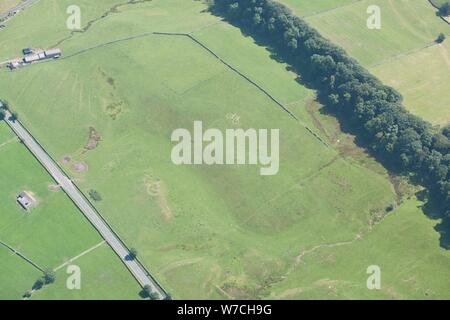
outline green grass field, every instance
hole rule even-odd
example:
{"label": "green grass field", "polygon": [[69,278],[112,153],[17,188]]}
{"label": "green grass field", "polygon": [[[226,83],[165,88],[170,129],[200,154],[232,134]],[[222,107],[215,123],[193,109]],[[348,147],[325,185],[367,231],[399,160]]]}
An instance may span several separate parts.
{"label": "green grass field", "polygon": [[[412,199],[407,201],[366,236],[351,243],[329,248],[319,248],[303,256],[300,262],[288,275],[286,281],[274,286],[271,297],[275,299],[438,299],[450,299],[449,281],[444,275],[450,266],[450,251],[439,247],[439,234],[432,230],[439,221],[428,219],[419,207],[424,204],[419,201]],[[381,270],[381,290],[367,290],[366,283],[368,276],[366,270],[369,265],[378,265]]]}
{"label": "green grass field", "polygon": [[0,288],[0,299],[5,300],[17,300],[21,298],[25,291],[30,288],[30,287],[38,277],[42,276],[42,273],[10,251],[2,246],[0,249],[0,256],[2,276],[0,278],[1,285]]}
{"label": "green grass field", "polygon": [[404,95],[405,99],[404,104],[415,114],[433,123],[443,126],[450,123],[450,42],[446,41],[444,44],[431,47],[411,55],[390,61],[378,66],[371,68],[372,72],[388,84],[398,89]]}
{"label": "green grass field", "polygon": [[[379,0],[373,1],[363,0],[344,7],[305,19],[326,37],[345,48],[349,54],[366,66],[370,66],[384,61],[394,56],[421,48],[432,43],[440,32],[450,34],[449,26],[436,17],[435,10],[427,0]],[[367,28],[366,23],[369,16],[366,12],[369,5],[378,5],[381,10],[381,30],[372,30]]]}
{"label": "green grass field", "polygon": [[[2,172],[2,178],[0,182],[0,240],[13,247],[42,268],[56,268],[65,262],[97,244],[102,240],[95,230],[64,194],[60,191],[52,191],[51,187],[54,183],[51,178],[12,133],[3,122],[0,126],[0,168]],[[38,269],[30,270],[30,265],[17,257],[6,257],[9,251],[1,245],[0,250],[5,258],[2,262],[2,267],[12,271],[11,278],[9,273],[3,272],[0,278],[2,285],[0,291],[0,298],[20,298],[23,293],[32,286],[39,273]],[[112,255],[112,251],[108,248],[111,254],[100,256],[97,261],[105,267],[110,266],[112,271],[126,280],[119,283],[124,289],[115,291],[119,297],[134,291],[134,295],[129,295],[129,299],[135,297],[139,291],[138,285],[127,271],[118,258]],[[27,214],[15,201],[18,193],[25,190],[34,193],[39,205]],[[103,295],[92,287],[84,292],[80,292],[80,296],[101,298]],[[58,295],[53,287],[49,287],[45,290]],[[61,282],[66,277],[61,273]],[[100,282],[101,277],[92,279]],[[23,276],[24,281],[16,281]],[[9,284],[4,288],[3,283]],[[31,273],[33,278],[27,275]]]}
{"label": "green grass field", "polygon": [[[330,141],[333,147],[326,147],[250,83],[232,71],[187,37],[153,35],[98,48],[58,61],[31,66],[12,73],[1,72],[0,83],[4,96],[19,114],[22,120],[48,150],[73,175],[84,192],[94,188],[103,196],[97,207],[129,245],[138,249],[140,258],[174,298],[276,298],[278,293],[301,284],[302,270],[296,268],[296,257],[306,248],[345,241],[379,229],[371,226],[397,198],[386,171],[354,146],[348,151],[343,143],[352,138],[338,132],[332,120],[307,108],[312,93],[300,85],[285,65],[274,62],[266,50],[205,11],[206,6],[198,1],[174,0],[155,0],[148,3],[123,7],[116,13],[94,23],[87,32],[75,35],[60,44],[65,55],[112,40],[150,31],[192,32],[197,38],[285,103],[295,102],[291,107],[306,123]],[[278,176],[260,177],[258,168],[249,166],[232,167],[174,166],[170,160],[172,130],[179,128],[191,128],[194,120],[202,120],[205,127],[280,128],[280,170]],[[17,51],[27,39],[40,39],[43,47],[57,41],[58,24],[54,33],[32,27],[35,22],[24,14],[13,20],[14,25],[33,30],[15,43],[9,42],[6,50]],[[101,139],[95,150],[85,151],[91,128],[95,128]],[[442,287],[450,287],[443,275],[447,264],[438,265],[439,272],[430,275]],[[361,256],[343,253],[358,273],[368,268],[357,263]],[[27,13],[31,17],[54,6],[54,1],[49,0]],[[42,291],[36,298],[56,297],[79,298],[76,293],[53,294]],[[79,260],[95,275],[110,277],[94,269],[88,256]],[[431,235],[438,236],[426,220],[419,219],[420,227]],[[6,43],[15,29],[10,26],[9,33],[0,33],[0,43]],[[413,254],[408,262],[426,265],[428,262]],[[87,172],[75,172],[74,164],[87,164]],[[402,229],[399,236],[410,237],[415,230]],[[377,237],[367,237],[370,246],[377,246]],[[403,287],[402,280],[392,281],[394,289]],[[381,226],[395,226],[394,222],[386,219]],[[365,297],[363,290],[354,293],[354,297]],[[339,270],[328,269],[330,278]],[[439,251],[438,243],[427,242]],[[410,242],[403,242],[404,250],[410,247]],[[351,281],[360,281],[356,272]],[[292,277],[282,278],[293,269]],[[393,258],[386,251],[383,259]],[[435,288],[438,297],[446,296]],[[63,17],[66,11],[54,12]],[[318,272],[317,282],[324,277]],[[57,282],[55,290],[64,285]],[[98,1],[100,7],[108,2]],[[320,287],[314,294],[321,295]]]}
{"label": "green grass field", "polygon": [[[72,80],[67,79],[56,89],[62,94],[49,104],[43,94],[38,96],[35,117],[46,117],[46,128],[32,125],[28,118],[28,95],[16,96],[8,87],[8,100],[19,109],[22,118],[48,147],[60,160],[68,154],[76,162],[86,162],[90,170],[83,174],[74,174],[83,189],[96,189],[104,196],[98,207],[129,244],[138,248],[142,257],[174,294],[186,297],[214,296],[217,286],[228,280],[226,269],[233,274],[247,273],[244,285],[255,286],[261,279],[250,270],[244,271],[241,262],[230,260],[233,255],[241,257],[251,250],[263,261],[287,260],[290,254],[278,251],[283,242],[293,247],[298,233],[306,241],[318,242],[323,238],[334,239],[357,232],[367,224],[371,210],[383,210],[392,201],[393,195],[388,181],[378,175],[338,158],[334,151],[325,147],[243,79],[232,73],[188,39],[156,37],[117,45],[109,50],[100,50],[55,63],[37,66],[14,73],[12,77],[27,77],[28,88],[36,93],[43,89],[37,79],[42,76],[40,69],[46,68],[49,78],[45,81],[53,81],[62,76],[77,80],[78,88],[74,89]],[[243,127],[283,127],[281,173],[269,179],[260,177],[256,168],[212,168],[176,167],[170,161],[170,132],[176,128],[191,126],[194,120],[203,120],[206,126],[224,128],[230,125],[227,115],[237,113]],[[173,274],[172,265],[201,258],[195,270],[203,270],[197,275],[204,278],[194,286],[187,286],[178,280],[185,277],[185,269],[180,270],[180,275]],[[81,153],[89,132],[89,126],[93,126],[103,137],[97,150]],[[58,123],[57,118],[61,112],[72,115],[73,123]],[[349,197],[347,191],[366,189],[356,202]],[[312,231],[312,212],[325,221]],[[50,132],[57,132],[61,139],[51,139]],[[267,273],[275,273],[280,266],[274,265]],[[212,272],[211,265],[222,268],[220,272]],[[120,66],[113,62],[126,59],[127,63]],[[277,239],[272,248],[266,246],[271,240]],[[184,52],[183,58],[172,54],[180,51]],[[157,188],[155,197],[148,188]],[[84,90],[96,90],[94,95],[89,94]],[[114,90],[110,84],[109,78],[114,79]],[[320,191],[324,199],[314,197]],[[169,203],[169,209],[164,208],[161,203]],[[177,73],[188,75],[181,80]],[[111,105],[118,105],[118,109],[110,110]],[[212,274],[221,278],[209,280]],[[96,70],[94,78],[89,70]],[[242,242],[250,247],[242,249]],[[300,148],[289,148],[296,143]],[[155,78],[145,75],[158,74]],[[170,273],[158,271],[169,269]]]}
{"label": "green grass field", "polygon": [[66,286],[66,279],[68,276],[66,267],[59,269],[56,274],[57,280],[51,287],[45,288],[33,295],[33,299],[44,300],[73,300],[88,299],[92,300],[105,299],[122,300],[139,299],[139,288],[137,284],[133,285],[135,281],[121,262],[106,243],[74,261],[72,264],[79,266],[81,271],[81,290],[68,290]]}
{"label": "green grass field", "polygon": [[[84,26],[87,22],[103,14],[108,8],[127,1],[121,0],[103,0],[95,4],[88,0],[75,0],[77,1],[64,0],[60,1],[40,1],[27,10],[21,12],[19,16],[9,21],[7,27],[1,31],[2,35],[0,45],[3,49],[0,55],[0,61],[16,57],[21,56],[21,49],[26,47],[41,48],[44,42],[47,46],[52,46],[60,39],[66,37],[70,34],[70,30],[67,29],[66,22],[69,16],[65,12],[70,5],[76,5],[80,7],[81,11],[81,19]],[[41,39],[36,39],[31,35],[34,33],[27,30],[27,25],[19,22],[27,20],[29,24],[43,16],[54,23],[40,23],[35,26],[35,32],[39,32]]]}
{"label": "green grass field", "polygon": [[[448,106],[450,99],[449,70],[450,55],[448,44],[441,46],[432,43],[440,32],[450,36],[450,26],[436,16],[436,11],[427,0],[408,0],[344,1],[340,4],[333,1],[314,1],[313,10],[316,14],[311,15],[311,2],[304,0],[279,0],[292,8],[299,16],[306,15],[306,20],[326,37],[346,49],[350,55],[355,58],[383,81],[399,90],[405,98],[405,106],[415,114],[434,124],[443,126],[450,122],[450,110]],[[371,30],[366,27],[366,21],[369,16],[366,12],[368,5],[378,5],[381,10],[381,30]]]}
{"label": "green grass field", "polygon": [[[298,84],[295,73],[287,71],[288,66],[280,63],[274,60],[270,59],[270,53],[264,47],[257,47],[251,38],[242,36],[239,30],[226,23],[219,23],[194,33],[194,36],[216,52],[220,52],[220,56],[251,78],[258,80],[258,84],[265,88],[269,89],[272,94],[285,104],[289,104],[298,101],[305,100],[310,93],[306,88]],[[264,64],[264,68],[260,67]]]}

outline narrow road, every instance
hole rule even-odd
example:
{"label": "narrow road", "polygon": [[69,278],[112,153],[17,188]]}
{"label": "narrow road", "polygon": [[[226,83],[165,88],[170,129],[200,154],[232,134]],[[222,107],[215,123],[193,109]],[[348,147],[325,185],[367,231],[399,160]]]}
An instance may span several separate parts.
{"label": "narrow road", "polygon": [[27,8],[41,0],[25,0],[27,1],[23,1],[15,7],[11,9],[4,13],[0,13],[0,21],[9,17],[13,17],[13,12],[25,10]]}
{"label": "narrow road", "polygon": [[137,261],[129,259],[129,252],[127,248],[98,213],[92,208],[90,204],[72,182],[64,173],[19,121],[12,120],[10,112],[6,111],[6,116],[5,121],[51,175],[54,179],[71,199],[85,216],[92,224],[120,258],[141,286],[150,285],[153,290],[159,293],[160,297],[165,298],[165,293],[160,287],[147,273],[144,269]]}

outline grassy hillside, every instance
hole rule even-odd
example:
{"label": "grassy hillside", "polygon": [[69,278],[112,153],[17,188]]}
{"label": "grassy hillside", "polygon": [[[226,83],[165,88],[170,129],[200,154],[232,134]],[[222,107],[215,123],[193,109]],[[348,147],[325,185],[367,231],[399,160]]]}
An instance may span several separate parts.
{"label": "grassy hillside", "polygon": [[[426,217],[420,208],[424,204],[414,198],[406,202],[397,210],[374,228],[372,232],[361,239],[332,247],[317,248],[303,255],[296,266],[287,276],[286,281],[274,286],[271,298],[278,299],[409,299],[450,299],[449,284],[447,280],[443,281],[443,270],[450,268],[450,251],[439,246],[440,241],[439,236],[433,229],[439,222]],[[366,281],[369,276],[366,272],[367,266],[376,265],[381,268],[381,290],[367,290]]]}
{"label": "grassy hillside", "polygon": [[[38,19],[26,19],[25,14],[14,19],[15,27],[0,35],[0,43],[15,53],[28,39],[39,39],[39,46],[46,47],[59,42],[66,58],[58,61],[31,66],[13,73],[1,72],[0,83],[2,94],[18,112],[23,121],[49,151],[70,173],[84,191],[94,189],[101,193],[103,200],[97,203],[98,208],[129,245],[137,248],[141,259],[175,298],[276,298],[278,292],[271,289],[274,285],[281,290],[301,283],[302,271],[295,271],[295,276],[284,278],[297,264],[296,259],[302,250],[324,244],[346,242],[372,231],[373,222],[385,216],[386,208],[396,203],[397,195],[387,173],[356,147],[346,148],[351,138],[336,129],[334,122],[311,107],[311,92],[298,83],[286,66],[275,61],[266,50],[207,12],[203,2],[180,0],[155,0],[147,3],[124,6],[106,18],[98,20],[84,33],[78,33],[61,42],[67,35],[57,23],[48,25],[46,29],[32,28]],[[277,176],[262,177],[255,166],[175,166],[170,160],[172,130],[179,128],[192,128],[193,120],[202,120],[205,128],[280,128],[280,170]],[[301,123],[295,121],[266,95],[187,37],[153,35],[102,46],[106,42],[151,31],[189,32],[294,110],[301,118]],[[56,9],[54,0],[48,0],[26,14],[33,18],[52,7],[56,16],[64,18],[65,12]],[[448,266],[443,263],[432,277],[444,287],[450,286],[442,273]],[[303,122],[330,141],[331,147],[325,146],[304,127]],[[93,150],[86,150],[93,128],[101,138]],[[33,31],[26,36],[17,33],[17,43],[10,40],[17,27]],[[359,254],[343,255],[358,267]],[[421,227],[431,233],[435,232],[426,221],[420,220]],[[90,273],[99,272],[91,263],[83,259]],[[99,13],[108,5],[108,1],[97,1]],[[377,246],[379,238],[368,238],[369,246]],[[402,282],[392,280],[392,286],[401,288]],[[82,172],[75,170],[82,163],[87,170]],[[408,250],[410,243],[402,242],[403,249]],[[409,261],[418,261],[421,256],[412,256]],[[360,281],[356,272],[351,281]],[[364,296],[364,292],[355,292],[355,297]],[[387,219],[382,225],[395,225]],[[394,259],[386,252],[385,259]],[[329,269],[331,278],[336,270]]]}
{"label": "grassy hillside", "polygon": [[[383,210],[395,200],[391,185],[385,177],[339,157],[336,151],[326,147],[258,90],[188,38],[153,36],[118,43],[53,63],[36,65],[5,76],[6,97],[19,112],[23,120],[58,160],[68,156],[73,160],[66,165],[69,171],[77,161],[87,163],[89,170],[83,173],[71,172],[84,190],[97,189],[104,199],[97,206],[129,244],[138,248],[142,258],[174,295],[181,297],[219,297],[227,287],[230,295],[235,290],[248,297],[258,296],[263,289],[261,284],[283,273],[300,246],[352,237],[361,230],[366,229],[372,215]],[[190,128],[194,120],[203,120],[205,127],[281,128],[281,171],[274,177],[260,177],[256,167],[176,167],[170,161],[170,133],[178,127]],[[205,27],[218,20],[202,12],[205,7],[198,2],[154,1],[138,10],[133,7],[99,22],[86,33],[75,36],[61,46],[69,53],[93,45],[96,39],[108,40],[125,35],[123,31],[166,30],[192,30],[191,21],[205,21]],[[234,63],[272,89],[284,101],[303,99],[306,92],[284,69],[283,65],[276,64],[256,45],[244,41],[239,33],[225,29],[224,34],[242,50],[243,55],[260,57],[258,64],[272,69],[261,71],[243,59]],[[94,151],[83,152],[89,135],[89,127],[93,127],[101,136],[101,142]],[[171,23],[175,17],[160,14],[166,10],[181,13],[177,4],[190,8],[174,27]],[[45,95],[45,83],[56,83],[57,95]],[[17,81],[25,83],[28,93],[24,95],[10,84]],[[241,119],[234,125],[229,114],[237,114]],[[159,16],[160,22],[143,18],[150,15]],[[277,83],[285,83],[293,89],[287,90]],[[218,42],[206,39],[213,46]],[[59,121],[67,117],[72,121]]]}

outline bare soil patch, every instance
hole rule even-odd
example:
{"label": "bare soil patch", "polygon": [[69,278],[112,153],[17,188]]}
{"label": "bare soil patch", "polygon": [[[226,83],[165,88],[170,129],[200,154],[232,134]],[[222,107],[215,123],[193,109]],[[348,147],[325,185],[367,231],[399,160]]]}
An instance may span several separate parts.
{"label": "bare soil patch", "polygon": [[82,162],[77,162],[72,165],[72,170],[77,173],[83,173],[88,171],[88,165],[86,163]]}
{"label": "bare soil patch", "polygon": [[89,130],[89,137],[87,142],[84,148],[85,148],[86,151],[90,151],[95,149],[98,147],[100,140],[101,142],[101,137],[94,127],[90,127]]}
{"label": "bare soil patch", "polygon": [[48,190],[50,190],[52,192],[58,192],[60,190],[60,186],[55,184],[49,184],[48,186]]}
{"label": "bare soil patch", "polygon": [[178,268],[186,266],[200,263],[203,259],[204,261],[204,257],[197,257],[195,258],[185,259],[173,262],[166,266],[159,271],[162,273],[168,273]]}
{"label": "bare soil patch", "polygon": [[61,159],[61,164],[65,165],[69,164],[72,160],[72,157],[70,156],[64,156],[62,160]]}
{"label": "bare soil patch", "polygon": [[168,204],[165,190],[162,181],[158,179],[155,179],[150,176],[146,176],[144,179],[144,183],[146,190],[147,194],[157,199],[160,209],[165,219],[166,220],[170,220],[173,216],[172,212]]}

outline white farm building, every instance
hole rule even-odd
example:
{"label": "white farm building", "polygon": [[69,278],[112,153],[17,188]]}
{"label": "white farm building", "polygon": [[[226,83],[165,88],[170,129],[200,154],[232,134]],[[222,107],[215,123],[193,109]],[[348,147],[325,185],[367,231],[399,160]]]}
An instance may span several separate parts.
{"label": "white farm building", "polygon": [[31,55],[28,55],[23,58],[23,62],[26,63],[32,63],[48,59],[59,58],[62,54],[61,50],[58,48],[53,48],[55,49],[44,50],[46,51],[41,51]]}
{"label": "white farm building", "polygon": [[50,49],[45,51],[45,56],[48,58],[59,58],[62,54],[61,50],[58,48],[54,48],[56,49]]}

